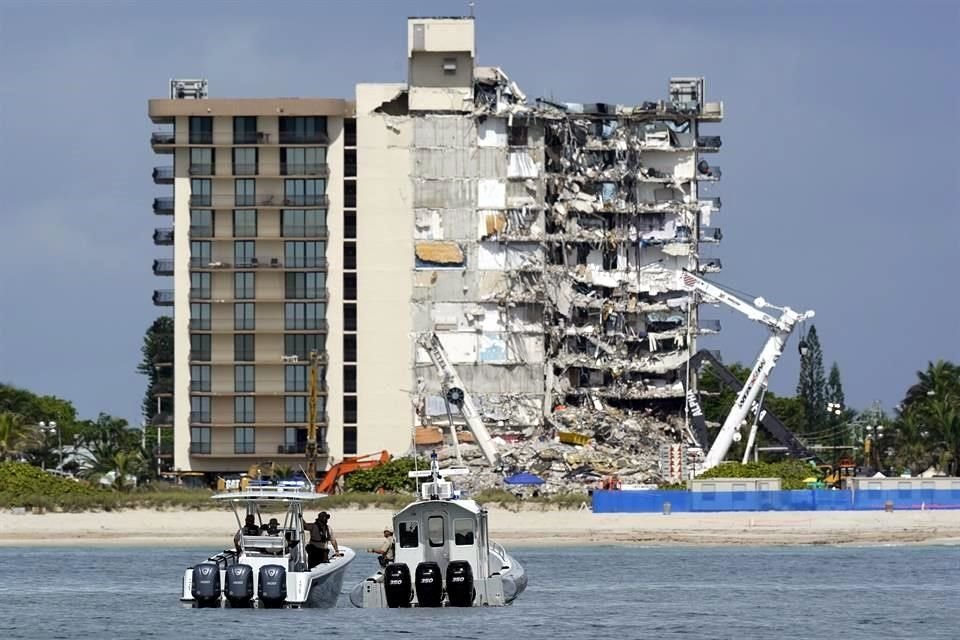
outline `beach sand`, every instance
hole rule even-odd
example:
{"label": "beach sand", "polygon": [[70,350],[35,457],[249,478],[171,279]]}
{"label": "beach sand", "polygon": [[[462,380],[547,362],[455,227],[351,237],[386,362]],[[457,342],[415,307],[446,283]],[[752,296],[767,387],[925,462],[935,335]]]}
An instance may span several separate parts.
{"label": "beach sand", "polygon": [[[516,546],[599,544],[665,545],[670,544],[717,545],[876,544],[960,544],[960,511],[763,512],[656,514],[594,514],[590,511],[490,508],[490,537],[499,542]],[[197,546],[215,549],[229,547],[237,527],[232,511],[179,511],[130,510],[113,512],[24,514],[0,511],[0,546],[97,546],[130,545]],[[360,549],[379,543],[381,531],[391,520],[391,510],[371,509],[333,509],[331,523],[339,543]]]}

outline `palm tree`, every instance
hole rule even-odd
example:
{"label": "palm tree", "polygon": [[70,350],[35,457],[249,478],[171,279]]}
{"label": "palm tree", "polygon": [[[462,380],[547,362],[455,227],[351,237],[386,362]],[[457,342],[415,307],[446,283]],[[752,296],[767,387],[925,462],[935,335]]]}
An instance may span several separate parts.
{"label": "palm tree", "polygon": [[29,438],[31,431],[30,426],[26,424],[22,416],[12,412],[2,412],[0,416],[0,461],[16,458],[21,453]]}
{"label": "palm tree", "polygon": [[947,361],[928,362],[928,368],[924,371],[917,372],[918,382],[909,389],[901,406],[901,419],[909,417],[912,425],[903,425],[910,434],[912,429],[922,436],[930,461],[938,461],[942,468],[955,471],[960,460],[960,366]]}

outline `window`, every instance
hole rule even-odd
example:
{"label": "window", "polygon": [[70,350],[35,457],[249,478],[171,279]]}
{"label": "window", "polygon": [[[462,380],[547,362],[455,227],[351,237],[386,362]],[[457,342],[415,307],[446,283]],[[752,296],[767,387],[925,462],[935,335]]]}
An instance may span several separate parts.
{"label": "window", "polygon": [[357,146],[356,120],[353,118],[344,119],[344,146]]}
{"label": "window", "polygon": [[457,69],[457,65],[456,58],[452,57],[444,57],[443,60],[442,67],[444,75],[456,75]]}
{"label": "window", "polygon": [[306,422],[306,397],[288,396],[284,400],[284,418],[285,422]]}
{"label": "window", "polygon": [[284,308],[284,325],[285,329],[296,330],[309,330],[325,328],[326,303],[285,303]]}
{"label": "window", "polygon": [[242,331],[255,329],[255,308],[254,303],[234,303],[234,330]]}
{"label": "window", "polygon": [[344,411],[343,419],[344,423],[349,423],[354,424],[358,422],[357,417],[357,396],[353,395],[349,395],[343,397],[343,413]]}
{"label": "window", "polygon": [[190,210],[190,237],[206,238],[214,236],[213,212],[210,210]]}
{"label": "window", "polygon": [[469,519],[454,519],[454,544],[460,546],[471,546],[474,542],[474,522]]}
{"label": "window", "polygon": [[307,434],[307,430],[302,428],[294,427],[284,427],[284,438],[283,453],[293,454],[294,453],[304,453],[305,449]]}
{"label": "window", "polygon": [[212,245],[210,241],[191,241],[190,246],[190,264],[194,267],[206,267],[212,262],[211,251]]}
{"label": "window", "polygon": [[294,209],[292,210],[282,210],[281,214],[282,222],[282,237],[316,237],[326,235],[326,209]]}
{"label": "window", "polygon": [[309,148],[280,148],[281,175],[323,175],[326,171],[326,147],[313,147]]}
{"label": "window", "polygon": [[326,179],[286,179],[284,182],[284,203],[289,206],[326,206],[326,201],[325,193],[326,187]]}
{"label": "window", "polygon": [[401,548],[415,548],[419,545],[418,530],[418,523],[414,521],[408,522],[401,522],[399,528],[398,535],[399,543]]}
{"label": "window", "polygon": [[325,255],[326,247],[326,242],[322,241],[286,241],[284,244],[284,263],[287,268],[322,268],[326,266],[326,259]]}
{"label": "window", "polygon": [[356,242],[344,242],[343,269],[356,270]]}
{"label": "window", "polygon": [[444,532],[444,516],[430,516],[428,519],[428,540],[431,547],[441,547],[445,545]]}
{"label": "window", "polygon": [[252,427],[234,427],[234,454],[250,454],[255,453],[255,429]]}
{"label": "window", "polygon": [[213,144],[213,118],[209,116],[191,116],[189,119],[189,144]]}
{"label": "window", "polygon": [[321,299],[326,297],[326,272],[289,272],[285,274],[285,297],[288,299]]}
{"label": "window", "polygon": [[214,149],[210,148],[190,148],[190,154],[189,175],[214,175]]}
{"label": "window", "polygon": [[350,393],[357,393],[357,366],[352,364],[343,366],[344,391]]}
{"label": "window", "polygon": [[280,116],[279,121],[279,144],[313,143],[327,143],[327,124],[326,117],[320,116],[294,117],[288,117]]}
{"label": "window", "polygon": [[204,178],[192,178],[191,185],[190,206],[211,206],[212,202],[211,193],[211,180]]}
{"label": "window", "polygon": [[190,419],[192,423],[208,423],[211,421],[210,410],[210,396],[191,396],[191,412]]}
{"label": "window", "polygon": [[346,331],[357,331],[357,305],[354,303],[345,302],[343,306],[343,329]]}
{"label": "window", "polygon": [[253,209],[240,209],[233,212],[233,233],[234,237],[255,237],[257,234],[257,211]]}
{"label": "window", "polygon": [[190,329],[195,330],[211,330],[211,305],[208,303],[191,303],[190,308],[191,313],[189,325]]}
{"label": "window", "polygon": [[527,126],[515,126],[517,125],[508,127],[508,146],[528,146],[528,132],[529,130]]}
{"label": "window", "polygon": [[255,391],[255,367],[252,365],[234,365],[234,391],[241,393],[251,393]]}
{"label": "window", "polygon": [[233,175],[257,175],[258,171],[258,154],[256,148],[234,148],[233,153]]}
{"label": "window", "polygon": [[345,334],[343,337],[343,347],[344,351],[343,356],[345,362],[356,362],[357,356],[357,334]]}
{"label": "window", "polygon": [[191,334],[190,338],[191,344],[190,359],[197,361],[211,361],[211,334]]}
{"label": "window", "polygon": [[234,241],[234,262],[236,267],[253,267],[257,266],[257,260],[255,256],[255,241],[245,240],[247,241]]}
{"label": "window", "polygon": [[255,274],[252,272],[236,272],[234,275],[234,297],[238,299],[251,299],[255,297]]}
{"label": "window", "polygon": [[235,179],[235,206],[251,206],[255,205],[255,180],[249,178]]}
{"label": "window", "polygon": [[211,278],[211,274],[207,272],[194,272],[190,274],[191,280],[190,299],[210,299],[211,295],[211,289],[210,284]]}
{"label": "window", "polygon": [[307,391],[307,367],[302,365],[286,365],[284,373],[285,383],[285,391],[292,392],[300,392]]}
{"label": "window", "polygon": [[355,181],[346,181],[344,184],[344,200],[343,207],[355,208],[357,205],[357,186]]}
{"label": "window", "polygon": [[358,450],[357,426],[343,426],[343,453],[346,455],[356,455]]}
{"label": "window", "polygon": [[191,427],[191,431],[190,454],[211,454],[211,431],[210,427]]}
{"label": "window", "polygon": [[343,273],[343,285],[344,291],[343,295],[345,300],[356,300],[357,292],[357,273]]}
{"label": "window", "polygon": [[316,351],[322,355],[325,351],[326,334],[294,334],[284,336],[284,355],[296,355],[302,359],[308,358],[311,351]]}
{"label": "window", "polygon": [[211,391],[211,367],[208,365],[191,365],[190,370],[190,391],[207,392]]}
{"label": "window", "polygon": [[258,143],[257,128],[257,116],[237,116],[233,118],[233,144],[254,144]]}
{"label": "window", "polygon": [[344,210],[344,238],[349,239],[356,239],[357,235],[357,223],[356,212],[351,210]]}
{"label": "window", "polygon": [[234,361],[251,361],[255,360],[254,343],[254,335],[250,334],[236,334],[234,337]]}
{"label": "window", "polygon": [[255,422],[255,398],[252,396],[240,396],[234,398],[234,421],[238,423],[250,423]]}
{"label": "window", "polygon": [[354,149],[344,150],[344,177],[356,177],[357,173],[357,151]]}

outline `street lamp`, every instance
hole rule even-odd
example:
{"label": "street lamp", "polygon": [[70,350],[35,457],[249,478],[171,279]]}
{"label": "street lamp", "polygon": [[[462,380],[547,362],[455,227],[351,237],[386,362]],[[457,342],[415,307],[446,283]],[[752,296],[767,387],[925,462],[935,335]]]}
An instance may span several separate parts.
{"label": "street lamp", "polygon": [[838,422],[843,413],[842,405],[840,403],[832,402],[828,402],[826,406],[827,412],[830,417],[830,422],[835,424],[837,428],[834,434],[834,466],[838,466],[838,456],[840,436],[839,425],[834,420],[835,415]]}
{"label": "street lamp", "polygon": [[62,436],[61,431],[55,421],[45,422],[40,420],[39,425],[42,432],[47,433],[56,433],[58,438],[59,465],[58,468],[61,472],[63,469],[63,457]]}

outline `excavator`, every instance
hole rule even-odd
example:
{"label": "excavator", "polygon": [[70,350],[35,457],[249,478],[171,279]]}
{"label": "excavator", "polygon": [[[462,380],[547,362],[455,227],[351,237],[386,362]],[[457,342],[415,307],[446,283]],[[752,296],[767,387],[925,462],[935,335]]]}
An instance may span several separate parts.
{"label": "excavator", "polygon": [[370,469],[390,461],[389,451],[383,450],[379,452],[358,456],[351,456],[347,457],[327,470],[323,478],[316,486],[316,492],[328,494],[335,492],[339,479],[357,470]]}
{"label": "excavator", "polygon": [[[740,429],[752,410],[757,417],[751,428],[746,449],[748,453],[752,449],[758,424],[763,418],[764,426],[776,436],[792,444],[786,444],[802,454],[807,453],[806,447],[778,421],[767,419],[758,401],[761,391],[766,389],[768,378],[782,353],[786,341],[799,323],[815,316],[814,311],[797,312],[788,307],[779,307],[771,304],[761,297],[755,298],[753,306],[689,271],[684,270],[680,276],[681,288],[700,295],[707,302],[721,302],[768,328],[770,333],[746,382],[739,390],[736,399],[717,436],[697,470],[698,475],[722,463],[734,442],[741,439]],[[707,446],[706,425],[698,403],[694,402],[695,411],[691,411],[697,436],[703,449]],[[695,394],[688,389],[687,394],[688,408],[696,399]],[[779,318],[765,312],[765,307],[780,310]]]}

